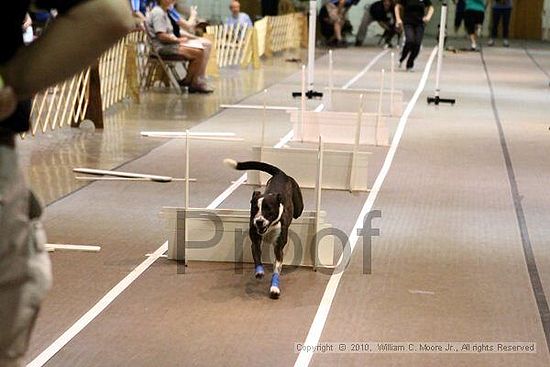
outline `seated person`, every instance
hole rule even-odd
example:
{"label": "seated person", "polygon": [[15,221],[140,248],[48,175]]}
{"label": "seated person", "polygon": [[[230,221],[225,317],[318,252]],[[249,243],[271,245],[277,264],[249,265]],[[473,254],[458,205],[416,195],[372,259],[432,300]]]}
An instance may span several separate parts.
{"label": "seated person", "polygon": [[[193,42],[196,42],[202,46],[204,54],[203,62],[207,64],[210,57],[212,42],[206,38],[195,36],[195,27],[197,24],[197,7],[192,5],[189,9],[190,16],[187,20],[180,14],[174,6],[168,10],[168,14],[173,27],[174,34],[178,37],[184,36]],[[205,71],[207,65],[204,65]]]}
{"label": "seated person", "polygon": [[240,11],[240,3],[237,1],[231,1],[229,8],[232,14],[226,18],[225,24],[232,26],[233,25],[241,24],[245,24],[249,27],[254,26],[249,16],[245,13]]}
{"label": "seated person", "polygon": [[179,56],[183,59],[189,61],[188,70],[185,79],[179,81],[181,86],[189,86],[189,93],[209,93],[214,91],[207,86],[204,78],[208,59],[205,55],[204,49],[193,44],[189,44],[189,39],[185,37],[178,37],[174,34],[172,25],[167,11],[174,5],[175,0],[159,0],[158,5],[153,8],[147,18],[147,29],[150,34],[155,50],[162,56]]}
{"label": "seated person", "polygon": [[338,47],[346,47],[347,43],[343,37],[343,32],[347,19],[347,14],[351,6],[357,4],[360,0],[330,0],[323,6],[322,6],[319,14],[321,29],[321,33],[326,40],[328,44]]}
{"label": "seated person", "polygon": [[365,10],[356,38],[356,46],[361,46],[366,36],[369,25],[375,21],[382,27],[384,31],[383,38],[386,45],[390,47],[393,47],[391,40],[398,33],[395,27],[394,14],[395,0],[380,0],[369,5],[365,6]]}

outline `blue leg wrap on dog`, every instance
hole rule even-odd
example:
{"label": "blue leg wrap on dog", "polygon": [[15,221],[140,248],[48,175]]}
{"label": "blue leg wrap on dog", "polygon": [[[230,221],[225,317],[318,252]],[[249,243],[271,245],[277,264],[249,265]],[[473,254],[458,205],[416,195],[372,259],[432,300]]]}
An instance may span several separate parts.
{"label": "blue leg wrap on dog", "polygon": [[261,265],[257,265],[255,269],[256,274],[260,273],[264,273],[264,267]]}
{"label": "blue leg wrap on dog", "polygon": [[279,288],[279,275],[278,273],[274,273],[272,276],[271,285],[275,287]]}

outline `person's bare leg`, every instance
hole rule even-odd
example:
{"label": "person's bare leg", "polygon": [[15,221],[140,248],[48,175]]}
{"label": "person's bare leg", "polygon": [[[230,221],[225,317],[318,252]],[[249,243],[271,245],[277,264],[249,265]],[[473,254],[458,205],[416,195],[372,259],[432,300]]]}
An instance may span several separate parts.
{"label": "person's bare leg", "polygon": [[335,22],[334,24],[334,28],[335,36],[338,41],[341,41],[342,39],[342,23],[338,22]]}
{"label": "person's bare leg", "polygon": [[475,33],[471,34],[469,36],[471,44],[471,48],[474,49],[477,47],[477,38]]}
{"label": "person's bare leg", "polygon": [[199,83],[199,77],[201,76],[202,58],[202,50],[183,46],[179,46],[179,53],[186,58],[189,62],[187,70],[187,74],[184,80],[184,84],[195,85]]}
{"label": "person's bare leg", "polygon": [[208,63],[210,56],[212,46],[212,42],[210,40],[203,38],[199,39],[204,47],[202,54],[200,74],[200,77],[205,77]]}

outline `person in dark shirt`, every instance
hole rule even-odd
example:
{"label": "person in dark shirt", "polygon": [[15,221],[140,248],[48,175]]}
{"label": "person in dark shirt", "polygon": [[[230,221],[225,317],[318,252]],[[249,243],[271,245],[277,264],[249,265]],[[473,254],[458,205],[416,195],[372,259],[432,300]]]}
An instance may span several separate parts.
{"label": "person in dark shirt", "polygon": [[491,37],[488,43],[489,46],[494,46],[494,42],[498,35],[498,26],[502,21],[502,25],[503,47],[509,47],[509,26],[511,17],[513,1],[511,0],[489,0],[489,4],[491,5],[492,13]]}
{"label": "person in dark shirt", "polygon": [[425,26],[430,20],[434,11],[431,0],[398,0],[395,8],[396,26],[403,29],[405,34],[405,44],[403,48],[399,62],[400,68],[404,60],[407,59],[406,67],[408,71],[412,71],[414,67],[414,62],[420,51],[424,33]]}
{"label": "person in dark shirt", "polygon": [[369,25],[375,21],[383,28],[384,32],[383,37],[386,45],[392,47],[391,41],[396,33],[394,17],[393,13],[395,5],[395,0],[380,0],[366,6],[363,16],[356,38],[356,46],[361,46],[366,36]]}
{"label": "person in dark shirt", "polygon": [[[16,134],[29,130],[30,100],[34,94],[73,75],[92,63],[109,47],[134,26],[128,0],[20,0],[11,2],[0,14],[0,33],[2,37],[2,46],[0,50],[0,360],[0,366],[21,366],[28,346],[29,338],[42,300],[51,283],[51,270],[48,256],[44,249],[45,235],[39,221],[42,209],[37,199],[26,186],[18,161],[15,139]],[[28,46],[23,46],[21,27],[25,15],[31,8],[57,9],[58,15],[39,38]]]}

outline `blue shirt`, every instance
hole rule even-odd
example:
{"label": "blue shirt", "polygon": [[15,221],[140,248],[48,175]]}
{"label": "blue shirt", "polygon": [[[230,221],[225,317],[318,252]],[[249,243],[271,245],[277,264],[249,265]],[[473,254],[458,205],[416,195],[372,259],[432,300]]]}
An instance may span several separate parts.
{"label": "blue shirt", "polygon": [[180,14],[175,8],[176,7],[172,7],[168,9],[168,14],[176,23],[181,19],[181,15]]}
{"label": "blue shirt", "polygon": [[225,24],[230,25],[235,25],[244,23],[245,24],[249,27],[253,26],[252,22],[250,18],[246,13],[240,12],[237,18],[236,18],[232,15],[228,16],[226,20]]}

